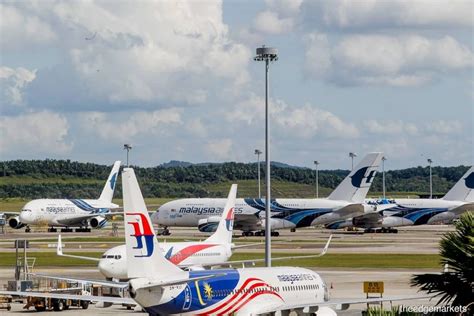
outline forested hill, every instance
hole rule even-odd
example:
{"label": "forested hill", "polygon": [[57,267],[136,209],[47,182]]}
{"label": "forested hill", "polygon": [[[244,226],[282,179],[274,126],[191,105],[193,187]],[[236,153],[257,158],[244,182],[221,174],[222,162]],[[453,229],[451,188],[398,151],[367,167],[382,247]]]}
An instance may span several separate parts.
{"label": "forested hill", "polygon": [[[48,197],[53,198],[68,197],[95,198],[99,195],[112,166],[77,162],[66,160],[47,160],[19,160],[2,162],[0,173],[0,198],[15,197],[31,198]],[[169,164],[150,168],[134,167],[146,197],[188,197],[225,196],[228,182],[240,182],[239,191],[252,196],[257,196],[257,188],[256,184],[257,170],[255,163],[238,163],[230,162],[219,164],[191,164],[184,166],[173,166]],[[272,178],[276,184],[276,197],[307,197],[314,192],[315,174],[313,169],[288,166],[276,162],[272,168]],[[387,192],[409,192],[421,193],[429,191],[429,169],[425,167],[411,168],[386,172]],[[444,194],[467,170],[466,165],[456,167],[433,167],[433,192]],[[319,175],[320,192],[323,196],[336,187],[349,172],[349,170],[320,170]],[[382,192],[382,178],[380,174],[375,179],[371,192]],[[122,194],[119,186],[116,197]],[[262,179],[264,177],[262,164]]]}

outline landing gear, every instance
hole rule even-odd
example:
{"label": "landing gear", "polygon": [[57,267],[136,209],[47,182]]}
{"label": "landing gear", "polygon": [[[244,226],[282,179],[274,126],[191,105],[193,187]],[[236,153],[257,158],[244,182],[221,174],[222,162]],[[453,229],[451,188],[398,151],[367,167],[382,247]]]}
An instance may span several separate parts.
{"label": "landing gear", "polygon": [[76,227],[75,232],[91,232],[91,229],[87,227],[79,227],[81,228],[77,228]]}
{"label": "landing gear", "polygon": [[67,228],[63,228],[62,227],[61,232],[65,232],[65,233],[69,232],[73,232],[73,229],[71,228],[65,227]]}
{"label": "landing gear", "polygon": [[364,233],[398,233],[398,229],[391,228],[387,228],[383,227],[385,228],[377,228],[379,229],[369,228],[364,230]]}
{"label": "landing gear", "polygon": [[166,236],[172,235],[171,234],[168,228],[166,227],[162,230],[161,235]]}
{"label": "landing gear", "polygon": [[[263,230],[259,231],[258,231],[253,234],[252,232],[243,232],[242,235],[245,236],[253,236],[251,235],[260,236],[265,236],[265,231]],[[277,237],[279,236],[279,232],[277,231],[272,231],[270,236]]]}
{"label": "landing gear", "polygon": [[51,228],[48,228],[48,232],[55,233],[57,232],[57,229],[53,227],[49,227]]}
{"label": "landing gear", "polygon": [[31,232],[31,228],[28,226],[26,226],[25,231],[25,233],[30,233]]}
{"label": "landing gear", "polygon": [[291,227],[290,232],[296,232],[296,228],[292,228]]}

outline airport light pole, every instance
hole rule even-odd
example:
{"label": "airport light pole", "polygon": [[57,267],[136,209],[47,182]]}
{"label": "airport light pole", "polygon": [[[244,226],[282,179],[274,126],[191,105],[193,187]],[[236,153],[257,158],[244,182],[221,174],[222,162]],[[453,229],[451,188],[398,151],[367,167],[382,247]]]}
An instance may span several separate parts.
{"label": "airport light pole", "polygon": [[257,159],[258,177],[258,196],[260,200],[261,198],[261,191],[260,178],[261,180],[260,173],[260,157],[259,159],[261,153],[263,152],[258,149],[255,149],[255,154],[257,155]]}
{"label": "airport light pole", "polygon": [[354,166],[353,165],[354,158],[358,156],[356,155],[358,154],[351,152],[350,151],[349,156],[351,159],[351,169],[352,171]]}
{"label": "airport light pole", "polygon": [[271,199],[270,166],[270,154],[269,131],[269,106],[268,102],[269,86],[269,68],[270,62],[278,60],[278,52],[276,48],[265,47],[264,45],[261,47],[256,49],[256,55],[254,58],[255,61],[265,61],[265,149],[266,171],[265,177],[266,185],[265,208],[265,263],[267,267],[271,267],[271,229],[270,225]]}
{"label": "airport light pole", "polygon": [[430,186],[430,199],[432,199],[432,166],[431,166],[433,161],[431,160],[433,159],[428,158],[427,161],[429,165],[429,170]]}
{"label": "airport light pole", "polygon": [[127,167],[129,167],[129,152],[132,148],[133,147],[129,144],[124,144],[123,149],[127,151]]}
{"label": "airport light pole", "polygon": [[315,174],[316,190],[316,198],[319,198],[319,192],[318,175],[318,169],[319,161],[314,161],[315,167]]}
{"label": "airport light pole", "polygon": [[387,159],[384,155],[382,158],[382,172],[383,180],[382,178],[383,182],[383,197],[385,201],[386,198],[386,191],[385,174],[385,167],[384,169],[385,162]]}

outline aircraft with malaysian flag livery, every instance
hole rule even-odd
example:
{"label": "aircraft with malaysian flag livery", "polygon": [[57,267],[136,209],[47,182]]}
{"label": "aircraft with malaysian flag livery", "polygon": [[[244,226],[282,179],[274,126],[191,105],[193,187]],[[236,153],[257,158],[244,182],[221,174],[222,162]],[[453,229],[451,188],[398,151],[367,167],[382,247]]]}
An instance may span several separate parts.
{"label": "aircraft with malaysian flag livery", "polygon": [[35,225],[48,224],[50,233],[58,230],[54,227],[62,227],[61,231],[72,231],[71,227],[77,227],[76,231],[90,231],[89,227],[96,228],[103,228],[107,223],[107,219],[112,216],[111,209],[119,208],[119,205],[112,203],[112,200],[119,173],[121,162],[117,160],[113,166],[110,174],[98,199],[38,199],[28,202],[22,209],[20,213],[8,213],[9,218],[8,222],[10,227],[16,229],[20,229],[26,226],[25,232],[30,232],[30,225]]}
{"label": "aircraft with malaysian flag livery", "polygon": [[0,295],[12,295],[66,299],[77,299],[108,303],[129,304],[134,301],[144,309],[150,316],[169,315],[265,315],[271,314],[288,315],[293,311],[301,315],[335,316],[335,312],[331,307],[347,309],[350,304],[371,303],[383,301],[409,300],[422,297],[397,297],[330,300],[327,287],[323,279],[313,270],[295,267],[274,267],[206,270],[202,271],[184,271],[166,259],[160,248],[133,169],[126,167],[122,173],[125,235],[127,258],[127,274],[131,281],[119,283],[108,282],[109,286],[120,288],[128,288],[131,298],[91,296],[60,293],[48,293],[21,291],[0,291]]}

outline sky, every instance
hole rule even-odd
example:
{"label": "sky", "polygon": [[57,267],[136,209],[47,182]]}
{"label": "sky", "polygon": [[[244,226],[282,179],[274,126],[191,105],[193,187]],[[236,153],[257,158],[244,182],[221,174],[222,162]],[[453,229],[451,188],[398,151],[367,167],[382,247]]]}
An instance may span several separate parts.
{"label": "sky", "polygon": [[279,0],[251,1],[54,1],[39,1],[0,1],[0,160],[55,158],[110,164],[115,160],[125,160],[124,143],[131,143],[130,163],[142,166],[153,166],[172,160],[196,162],[255,161],[254,149],[264,150],[264,64],[253,60],[256,48],[262,45],[278,48],[279,59],[270,65],[270,100],[271,160],[309,167],[318,159],[321,169],[350,169],[349,151],[357,153],[359,160],[366,152],[381,151],[387,156],[386,170],[426,165],[428,157],[441,166],[471,165],[474,160],[474,2],[426,0],[409,1]]}

